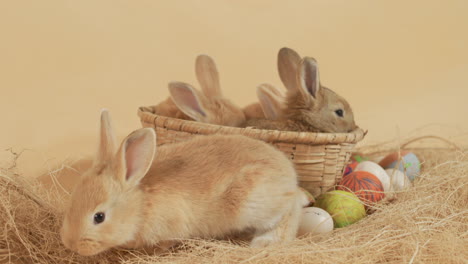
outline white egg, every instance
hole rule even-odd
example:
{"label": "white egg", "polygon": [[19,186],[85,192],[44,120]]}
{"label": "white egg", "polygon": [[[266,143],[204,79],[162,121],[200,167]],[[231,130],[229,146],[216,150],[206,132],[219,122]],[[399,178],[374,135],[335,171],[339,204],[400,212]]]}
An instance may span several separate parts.
{"label": "white egg", "polygon": [[332,231],[334,226],[333,220],[329,213],[322,209],[317,207],[308,207],[302,209],[302,216],[299,227],[298,234],[300,236],[309,233],[315,234],[326,233]]}
{"label": "white egg", "polygon": [[409,179],[403,172],[398,169],[392,168],[385,170],[388,175],[390,179],[391,187],[391,191],[401,191],[411,186],[411,182]]}
{"label": "white egg", "polygon": [[382,167],[376,163],[371,161],[365,161],[360,163],[359,163],[356,167],[354,171],[365,171],[370,173],[374,175],[379,179],[382,184],[384,192],[386,192],[390,190],[390,179],[388,175]]}

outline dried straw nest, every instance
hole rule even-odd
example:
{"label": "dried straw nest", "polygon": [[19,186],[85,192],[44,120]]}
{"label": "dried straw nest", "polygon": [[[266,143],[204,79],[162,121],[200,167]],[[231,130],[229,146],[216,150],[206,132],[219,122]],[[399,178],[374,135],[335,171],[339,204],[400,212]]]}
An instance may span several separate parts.
{"label": "dried straw nest", "polygon": [[[289,244],[263,249],[250,249],[242,244],[225,241],[215,241],[197,240],[183,241],[181,246],[170,252],[162,253],[116,249],[92,258],[81,257],[66,250],[61,244],[58,232],[61,221],[61,201],[57,202],[53,193],[27,181],[12,168],[0,170],[0,224],[2,228],[0,234],[0,263],[184,263],[358,263],[467,263],[468,256],[468,152],[454,149],[426,149],[413,150],[424,160],[422,175],[415,181],[411,190],[387,196],[387,200],[377,205],[375,212],[357,223],[325,235],[303,237]],[[360,150],[365,153],[376,152],[384,153],[384,150],[367,148]]]}

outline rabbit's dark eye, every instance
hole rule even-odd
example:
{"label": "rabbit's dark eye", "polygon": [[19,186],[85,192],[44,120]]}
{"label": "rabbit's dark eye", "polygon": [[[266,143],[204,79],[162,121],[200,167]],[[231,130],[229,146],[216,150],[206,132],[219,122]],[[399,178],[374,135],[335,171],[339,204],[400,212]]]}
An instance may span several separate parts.
{"label": "rabbit's dark eye", "polygon": [[342,109],[337,109],[339,110],[335,110],[336,115],[340,116],[338,117],[343,117],[344,112],[343,111]]}
{"label": "rabbit's dark eye", "polygon": [[95,214],[94,217],[94,224],[98,224],[102,223],[105,219],[105,213],[101,212],[99,212]]}

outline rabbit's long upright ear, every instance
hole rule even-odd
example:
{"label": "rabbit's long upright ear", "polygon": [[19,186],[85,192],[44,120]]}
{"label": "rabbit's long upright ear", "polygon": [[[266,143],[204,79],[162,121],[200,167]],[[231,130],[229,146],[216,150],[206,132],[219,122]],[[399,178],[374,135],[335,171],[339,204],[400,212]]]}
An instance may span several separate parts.
{"label": "rabbit's long upright ear", "polygon": [[284,99],[280,95],[276,88],[269,84],[265,84],[258,85],[257,90],[257,96],[259,100],[261,106],[266,118],[268,119],[275,120],[279,117],[283,108],[284,103]]}
{"label": "rabbit's long upright ear", "polygon": [[266,83],[263,84],[259,86],[263,87],[261,88],[264,90],[275,96],[280,99],[284,100],[285,96],[274,86],[270,84]]}
{"label": "rabbit's long upright ear", "polygon": [[196,71],[196,75],[199,82],[202,90],[204,94],[208,97],[216,97],[222,96],[221,88],[220,87],[219,74],[216,65],[214,61],[210,56],[202,54],[196,58],[196,63],[195,67]]}
{"label": "rabbit's long upright ear", "polygon": [[314,99],[318,99],[317,95],[320,89],[320,84],[319,71],[317,61],[313,58],[309,57],[305,57],[301,63],[301,67],[299,77],[300,90],[305,94],[311,95]]}
{"label": "rabbit's long upright ear", "polygon": [[115,153],[116,146],[116,142],[113,129],[111,120],[110,115],[107,109],[102,109],[100,119],[100,137],[97,158],[94,165],[108,163],[113,157]]}
{"label": "rabbit's long upright ear", "polygon": [[184,113],[193,119],[200,122],[204,122],[207,117],[207,112],[205,108],[207,101],[206,97],[190,85],[186,83],[180,82],[170,82],[169,85],[169,89],[172,99],[178,108]]}
{"label": "rabbit's long upright ear", "polygon": [[115,175],[119,181],[125,185],[130,187],[138,185],[141,180],[146,174],[152,165],[156,149],[156,136],[155,131],[151,128],[142,128],[131,133],[123,142],[117,155],[117,171]]}
{"label": "rabbit's long upright ear", "polygon": [[285,47],[281,48],[278,54],[278,60],[277,65],[280,78],[284,85],[288,90],[296,89],[297,85],[297,74],[299,66],[301,62],[301,58],[297,52],[289,48]]}

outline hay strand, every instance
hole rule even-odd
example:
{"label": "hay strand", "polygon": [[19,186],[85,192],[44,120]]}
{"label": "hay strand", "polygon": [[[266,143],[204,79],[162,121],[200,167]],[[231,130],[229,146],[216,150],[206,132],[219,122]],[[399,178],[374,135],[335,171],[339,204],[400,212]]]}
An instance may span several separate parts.
{"label": "hay strand", "polygon": [[2,228],[0,235],[0,263],[124,263],[128,264],[169,263],[346,263],[467,263],[468,256],[468,156],[466,151],[449,149],[443,150],[419,149],[417,153],[425,162],[422,173],[415,181],[410,189],[389,195],[389,199],[373,206],[374,212],[362,220],[350,226],[322,235],[302,237],[289,244],[259,249],[248,248],[244,242],[207,240],[194,239],[185,241],[171,251],[162,253],[151,249],[134,250],[116,249],[91,258],[78,256],[64,248],[60,241],[59,232],[63,209],[53,205],[49,191],[27,181],[23,177],[8,170],[2,170],[0,177],[0,224]]}

